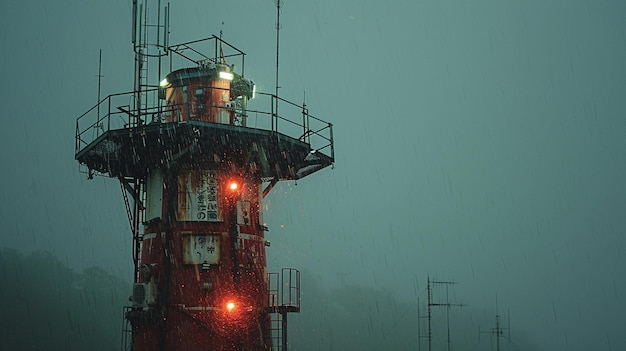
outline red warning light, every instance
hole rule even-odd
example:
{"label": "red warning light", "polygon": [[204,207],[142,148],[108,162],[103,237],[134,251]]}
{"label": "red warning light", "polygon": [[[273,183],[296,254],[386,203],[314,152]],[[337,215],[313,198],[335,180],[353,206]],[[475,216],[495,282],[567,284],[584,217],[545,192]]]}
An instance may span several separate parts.
{"label": "red warning light", "polygon": [[243,183],[241,179],[237,177],[228,177],[223,184],[227,192],[230,196],[236,195],[242,192],[243,188]]}
{"label": "red warning light", "polygon": [[234,328],[242,328],[246,326],[246,321],[249,321],[254,315],[253,311],[254,311],[253,303],[249,298],[235,295],[231,295],[221,300],[220,317],[221,317],[220,321],[231,330]]}

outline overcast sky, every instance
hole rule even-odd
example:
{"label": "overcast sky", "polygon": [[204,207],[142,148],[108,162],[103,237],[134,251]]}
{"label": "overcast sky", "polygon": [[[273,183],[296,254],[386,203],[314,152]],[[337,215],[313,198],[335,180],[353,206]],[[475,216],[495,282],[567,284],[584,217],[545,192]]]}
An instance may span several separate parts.
{"label": "overcast sky", "polygon": [[[329,284],[388,286],[405,300],[423,296],[427,276],[460,282],[454,289],[454,301],[492,308],[497,293],[501,308],[510,310],[513,324],[533,338],[543,350],[626,350],[626,268],[626,187],[626,3],[621,1],[535,0],[475,0],[319,1],[284,1],[281,36],[281,96],[301,103],[304,93],[311,113],[334,123],[337,165],[297,182],[278,185],[266,200],[270,271],[289,266],[312,272]],[[98,265],[132,279],[131,239],[118,182],[103,177],[88,181],[74,160],[75,119],[97,101],[98,49],[103,49],[103,95],[132,90],[131,1],[29,1],[5,0],[0,3],[1,86],[3,121],[0,133],[2,230],[0,245],[25,251],[49,250],[74,267]],[[203,38],[223,30],[224,38],[246,52],[246,74],[262,91],[273,92],[275,55],[275,7],[273,1],[177,1],[171,8],[171,43]]]}

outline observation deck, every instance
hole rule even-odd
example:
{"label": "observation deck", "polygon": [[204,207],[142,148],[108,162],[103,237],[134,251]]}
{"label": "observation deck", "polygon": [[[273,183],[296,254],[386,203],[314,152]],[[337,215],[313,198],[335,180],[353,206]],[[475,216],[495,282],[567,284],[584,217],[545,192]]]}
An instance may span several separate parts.
{"label": "observation deck", "polygon": [[[202,167],[217,168],[230,167],[258,178],[263,181],[295,180],[334,164],[333,125],[309,114],[306,105],[298,105],[273,95],[260,93],[249,103],[261,108],[240,110],[233,106],[215,108],[233,109],[237,118],[230,124],[209,122],[189,117],[184,121],[171,117],[178,115],[183,106],[157,104],[140,109],[132,109],[127,103],[133,99],[133,92],[108,95],[76,120],[75,157],[90,176],[97,174],[113,177],[144,178],[152,169],[159,168],[173,169]],[[158,89],[148,90],[148,100],[158,101]]]}

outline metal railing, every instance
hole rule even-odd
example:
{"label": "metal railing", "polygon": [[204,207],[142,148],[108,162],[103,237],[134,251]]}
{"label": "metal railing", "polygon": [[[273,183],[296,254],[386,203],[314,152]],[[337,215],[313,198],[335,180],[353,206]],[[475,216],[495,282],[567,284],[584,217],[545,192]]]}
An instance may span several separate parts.
{"label": "metal railing", "polygon": [[[135,102],[135,92],[127,92],[109,95],[76,119],[75,153],[77,154],[108,131],[130,128],[157,123],[178,123],[190,120],[198,120],[197,108],[201,105],[188,103],[176,105],[165,105],[162,100],[158,100],[158,89],[152,89],[147,91],[148,100],[152,102],[142,108],[138,108]],[[248,128],[262,129],[283,134],[308,144],[312,150],[319,151],[328,154],[334,161],[333,125],[309,113],[306,104],[300,105],[274,95],[265,93],[257,93],[257,97],[247,103],[253,108],[245,108],[229,106],[203,106],[203,108],[210,108],[227,111],[241,118],[231,120],[231,124],[241,125]]]}
{"label": "metal railing", "polygon": [[[97,104],[77,118],[76,123],[75,153],[77,153],[97,139],[105,133],[111,130],[123,129],[140,125],[146,122],[141,119],[153,114],[161,112],[164,108],[158,106],[142,108],[138,108],[135,100],[136,92],[125,92],[110,95],[104,98]],[[151,89],[147,91],[150,100],[156,100],[157,94],[157,89]]]}
{"label": "metal railing", "polygon": [[268,286],[267,299],[268,307],[277,311],[279,307],[294,307],[299,310],[301,301],[300,296],[300,274],[299,270],[292,268],[282,268],[280,273],[267,273],[268,279]]}
{"label": "metal railing", "polygon": [[240,70],[239,75],[244,76],[245,58],[245,53],[226,41],[214,35],[209,37],[169,46],[168,49],[172,55],[170,55],[169,68],[170,72],[175,69],[174,61],[177,57],[184,68],[193,64],[200,65],[211,62],[216,64],[234,60]]}

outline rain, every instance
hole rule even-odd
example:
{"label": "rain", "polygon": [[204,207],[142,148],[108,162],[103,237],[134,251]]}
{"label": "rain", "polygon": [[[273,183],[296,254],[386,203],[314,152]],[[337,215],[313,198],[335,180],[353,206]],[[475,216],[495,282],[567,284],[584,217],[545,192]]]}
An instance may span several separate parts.
{"label": "rain", "polygon": [[[263,201],[269,272],[291,267],[300,270],[302,311],[289,317],[289,348],[293,350],[428,350],[428,296],[431,291],[432,350],[625,350],[626,233],[626,97],[626,4],[619,1],[460,0],[328,1],[299,2],[284,0],[280,20],[280,96],[306,105],[312,114],[334,124],[335,164],[296,181],[279,182]],[[122,338],[123,306],[127,305],[133,282],[132,238],[118,180],[100,176],[89,181],[74,158],[76,118],[96,104],[100,87],[103,96],[133,90],[133,53],[131,43],[132,1],[5,1],[0,4],[1,88],[4,116],[0,134],[2,169],[0,217],[5,225],[0,238],[0,341],[0,350],[117,349]],[[171,4],[170,43],[221,35],[246,53],[246,77],[255,82],[260,92],[274,93],[276,68],[276,9],[274,1],[243,0],[223,2],[192,0]],[[100,49],[103,69],[98,78]]]}

